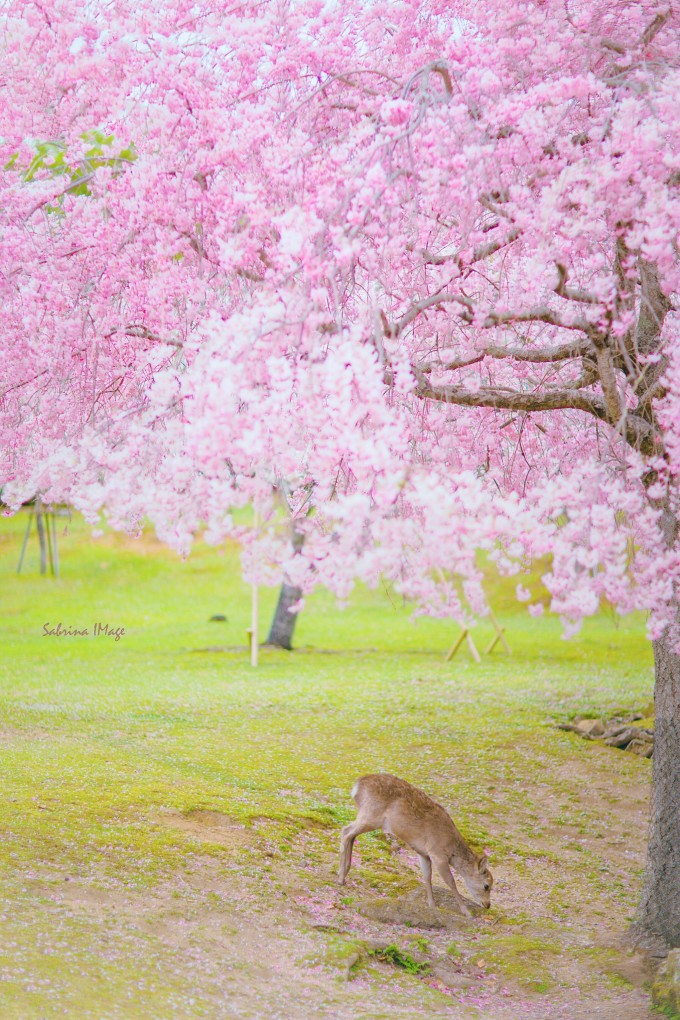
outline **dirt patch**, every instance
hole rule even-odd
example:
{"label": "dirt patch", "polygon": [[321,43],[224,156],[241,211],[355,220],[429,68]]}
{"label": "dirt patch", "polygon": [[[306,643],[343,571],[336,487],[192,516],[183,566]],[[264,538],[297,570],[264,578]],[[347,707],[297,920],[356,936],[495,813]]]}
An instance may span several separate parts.
{"label": "dirt patch", "polygon": [[448,890],[433,888],[437,908],[433,909],[427,903],[424,890],[419,888],[404,896],[396,897],[383,897],[360,899],[354,905],[356,910],[364,917],[382,924],[394,924],[414,928],[460,932],[467,927],[467,919],[451,907],[452,898]]}
{"label": "dirt patch", "polygon": [[157,820],[163,825],[179,830],[196,839],[230,848],[252,845],[253,841],[253,830],[235,822],[227,816],[215,810],[196,809],[184,813],[180,812],[165,812],[159,815]]}

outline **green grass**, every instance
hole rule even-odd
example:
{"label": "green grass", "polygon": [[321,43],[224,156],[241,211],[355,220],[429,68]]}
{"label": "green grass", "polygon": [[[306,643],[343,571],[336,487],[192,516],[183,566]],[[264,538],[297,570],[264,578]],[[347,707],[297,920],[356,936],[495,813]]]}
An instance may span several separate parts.
{"label": "green grass", "polygon": [[[77,517],[60,537],[61,578],[39,577],[33,537],[22,576],[15,573],[25,518],[3,520],[0,529],[2,667],[0,689],[0,758],[5,786],[0,804],[0,865],[10,909],[0,914],[0,1016],[135,1016],[211,1016],[216,976],[206,973],[203,989],[186,1005],[187,966],[165,945],[132,924],[113,946],[84,912],[54,904],[65,877],[124,895],[173,887],[204,859],[239,876],[271,875],[269,888],[286,892],[266,852],[307,880],[303,866],[316,868],[314,889],[330,888],[331,878],[319,869],[335,852],[338,828],[354,816],[348,792],[356,776],[369,771],[395,771],[451,805],[458,823],[471,840],[521,869],[523,860],[576,858],[568,846],[536,846],[542,828],[541,783],[552,784],[566,825],[582,823],[577,786],[563,771],[572,762],[589,762],[598,749],[548,726],[582,711],[605,716],[646,706],[651,696],[651,657],[641,618],[618,621],[608,614],[586,623],[579,639],[563,642],[558,620],[530,618],[512,599],[513,582],[490,581],[491,599],[513,649],[510,658],[497,650],[477,666],[464,648],[450,664],[443,659],[458,630],[446,621],[410,618],[411,610],[386,592],[358,589],[343,612],[325,591],[310,597],[299,622],[294,655],[263,649],[259,669],[251,669],[245,647],[250,608],[249,589],[241,582],[237,550],[214,550],[200,543],[184,563],[149,537],[137,542],[108,533],[96,540]],[[169,815],[216,810],[253,833],[232,850],[167,824]],[[381,890],[414,888],[414,878],[392,864],[381,836],[363,836],[361,875]],[[598,856],[586,850],[577,866],[589,878],[593,897],[606,890],[627,914],[632,908],[630,883],[613,886]],[[44,624],[83,628],[99,623],[126,630],[122,638],[43,636]],[[615,767],[625,780],[649,765],[622,754]],[[265,634],[277,592],[262,591],[260,629]],[[484,622],[474,632],[481,649],[493,633]],[[227,614],[227,623],[208,622],[217,613]],[[350,891],[341,909],[352,911]]]}
{"label": "green grass", "polygon": [[429,964],[423,963],[416,961],[412,955],[400,949],[395,945],[391,944],[382,949],[369,950],[369,954],[384,962],[389,963],[401,969],[410,974],[417,975],[425,974],[429,973],[430,968]]}

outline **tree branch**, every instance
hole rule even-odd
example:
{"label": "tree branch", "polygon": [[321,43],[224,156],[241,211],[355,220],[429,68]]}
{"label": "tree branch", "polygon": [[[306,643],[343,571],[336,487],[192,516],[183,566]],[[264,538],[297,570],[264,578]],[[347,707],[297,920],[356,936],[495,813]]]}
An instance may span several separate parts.
{"label": "tree branch", "polygon": [[179,348],[183,348],[183,342],[178,340],[162,337],[150,330],[145,326],[132,324],[119,329],[113,330],[104,336],[109,338],[117,333],[121,333],[128,336],[150,340],[150,341],[170,345]]}
{"label": "tree branch", "polygon": [[672,13],[672,8],[670,7],[664,12],[658,13],[642,35],[641,42],[643,46],[648,46],[670,18]]}
{"label": "tree branch", "polygon": [[474,322],[476,310],[472,300],[461,294],[439,292],[412,304],[395,325],[385,327],[385,335],[398,336],[401,331],[428,308],[453,302],[462,305],[465,310],[458,313],[465,322],[483,328],[489,328],[513,322],[543,322],[563,329],[574,330],[590,335],[593,331],[593,327],[586,319],[579,319],[572,322],[566,322],[547,306],[527,310],[523,312],[510,312],[504,313],[488,312],[482,322]]}
{"label": "tree branch", "polygon": [[572,408],[584,411],[601,420],[608,420],[607,409],[604,401],[598,397],[585,394],[581,391],[572,389],[527,392],[511,391],[497,387],[482,387],[478,390],[470,390],[458,385],[443,385],[433,386],[426,382],[421,382],[417,385],[416,392],[420,397],[468,407],[482,407],[516,411],[537,412]]}
{"label": "tree branch", "polygon": [[92,172],[74,180],[65,188],[60,192],[55,195],[51,195],[44,198],[34,205],[24,218],[26,220],[30,219],[37,211],[49,203],[58,200],[81,186],[90,182],[94,176],[94,170]]}
{"label": "tree branch", "polygon": [[[520,229],[515,227],[503,238],[490,241],[474,250],[469,260],[464,260],[460,254],[454,253],[447,255],[436,255],[426,250],[422,251],[424,264],[440,265],[450,262],[455,263],[461,271],[489,257],[516,240],[520,234]],[[498,227],[500,222],[496,222],[482,229],[483,233]]]}
{"label": "tree branch", "polygon": [[588,292],[572,288],[567,286],[568,274],[567,268],[562,263],[556,263],[559,276],[558,283],[553,290],[560,296],[573,301],[590,304],[596,304],[600,303],[598,298],[594,295]]}
{"label": "tree branch", "polygon": [[554,363],[582,357],[592,356],[596,351],[589,339],[584,339],[579,341],[565,344],[556,347],[535,349],[518,347],[507,347],[493,346],[487,347],[472,356],[438,364],[428,363],[418,366],[418,371],[425,374],[435,371],[453,371],[480,362],[486,357],[497,359],[511,359],[524,362],[537,363]]}
{"label": "tree branch", "polygon": [[670,302],[660,286],[657,267],[653,264],[640,257],[639,263],[641,286],[641,294],[640,309],[634,337],[636,352],[643,355],[648,355],[656,352],[658,348],[660,335],[667,314],[671,306]]}
{"label": "tree branch", "polygon": [[606,402],[600,397],[572,388],[527,392],[511,391],[495,387],[482,387],[477,391],[469,390],[464,387],[455,385],[433,386],[420,378],[414,391],[418,397],[461,406],[517,411],[532,413],[568,409],[580,410],[612,426],[631,446],[648,454],[656,452],[656,434],[651,424],[634,413],[629,411],[616,421],[611,422]]}
{"label": "tree branch", "polygon": [[608,413],[609,420],[614,423],[619,423],[625,414],[625,409],[622,402],[611,352],[605,343],[597,344],[596,357],[597,369]]}
{"label": "tree branch", "polygon": [[[641,289],[640,309],[633,336],[634,356],[637,373],[632,385],[642,406],[650,417],[653,417],[652,401],[663,393],[662,379],[668,365],[668,359],[662,352],[662,342],[661,335],[666,316],[671,308],[671,303],[661,288],[656,266],[640,257],[639,262]],[[653,354],[662,355],[654,362],[649,361],[640,368],[639,356],[648,356]]]}

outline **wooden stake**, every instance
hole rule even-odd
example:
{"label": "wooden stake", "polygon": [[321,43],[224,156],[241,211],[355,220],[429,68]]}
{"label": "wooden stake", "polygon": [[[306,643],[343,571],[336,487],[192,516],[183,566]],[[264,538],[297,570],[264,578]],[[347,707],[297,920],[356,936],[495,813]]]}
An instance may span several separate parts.
{"label": "wooden stake", "polygon": [[53,554],[52,541],[52,535],[50,514],[47,511],[44,515],[45,519],[45,527],[47,543],[48,560],[51,574],[55,575]]}
{"label": "wooden stake", "polygon": [[26,531],[24,537],[17,569],[17,574],[21,573],[24,557],[32,523],[33,517],[33,510],[29,510],[28,519]]}
{"label": "wooden stake", "polygon": [[445,657],[445,662],[450,662],[466,639],[470,652],[477,663],[481,663],[481,658],[473,639],[469,628],[463,628],[458,638]]}
{"label": "wooden stake", "polygon": [[501,642],[507,654],[510,655],[511,651],[510,647],[505,637],[505,628],[500,626],[492,610],[490,610],[489,615],[494,628],[497,633],[490,643],[486,650],[486,654],[490,654],[494,649],[496,645]]}
{"label": "wooden stake", "polygon": [[52,517],[53,555],[53,568],[55,577],[59,578],[59,564],[57,538],[56,519],[56,515],[53,511]]}
{"label": "wooden stake", "polygon": [[254,668],[258,666],[258,586],[253,584],[252,587],[251,627],[250,633],[251,653],[251,664]]}
{"label": "wooden stake", "polygon": [[[250,641],[251,666],[255,668],[258,666],[258,588],[256,584],[251,585],[251,618]],[[255,510],[254,521],[254,529],[257,530],[259,523],[259,519],[257,510]]]}

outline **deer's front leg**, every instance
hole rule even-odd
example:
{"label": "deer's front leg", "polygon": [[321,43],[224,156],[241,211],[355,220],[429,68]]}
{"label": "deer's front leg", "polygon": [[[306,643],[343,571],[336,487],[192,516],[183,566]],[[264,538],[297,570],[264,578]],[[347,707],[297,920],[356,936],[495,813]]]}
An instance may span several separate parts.
{"label": "deer's front leg", "polygon": [[472,912],[461,896],[458,890],[447,860],[443,858],[437,859],[433,858],[433,862],[437,872],[444,881],[453,894],[455,903],[458,910],[464,915],[469,917],[472,916]]}
{"label": "deer's front leg", "polygon": [[420,864],[422,870],[426,893],[429,906],[436,909],[436,906],[433,894],[431,878],[432,874],[432,863],[429,857],[424,855],[419,855]]}

